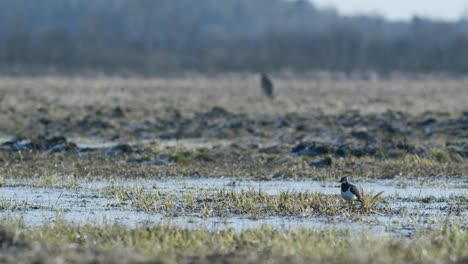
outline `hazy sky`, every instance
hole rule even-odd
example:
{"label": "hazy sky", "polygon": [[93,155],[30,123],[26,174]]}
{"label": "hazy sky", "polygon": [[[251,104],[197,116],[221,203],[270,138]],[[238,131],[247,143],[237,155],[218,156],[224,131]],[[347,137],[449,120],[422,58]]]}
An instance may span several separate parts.
{"label": "hazy sky", "polygon": [[341,13],[345,14],[368,13],[375,13],[383,15],[392,20],[408,20],[414,15],[427,16],[447,20],[458,20],[463,12],[464,9],[468,8],[468,0],[310,0],[318,6],[334,6]]}

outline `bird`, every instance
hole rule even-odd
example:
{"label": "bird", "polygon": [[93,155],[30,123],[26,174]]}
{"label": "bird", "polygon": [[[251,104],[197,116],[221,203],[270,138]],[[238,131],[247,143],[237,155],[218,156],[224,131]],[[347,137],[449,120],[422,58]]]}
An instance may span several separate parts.
{"label": "bird", "polygon": [[272,99],[274,97],[273,88],[273,83],[270,79],[267,74],[263,73],[261,75],[261,86],[263,93],[267,96]]}
{"label": "bird", "polygon": [[362,203],[363,203],[363,197],[362,199],[363,192],[361,188],[360,187],[350,183],[347,176],[343,177],[342,177],[340,181],[341,185],[341,197],[347,201],[351,201],[358,200]]}

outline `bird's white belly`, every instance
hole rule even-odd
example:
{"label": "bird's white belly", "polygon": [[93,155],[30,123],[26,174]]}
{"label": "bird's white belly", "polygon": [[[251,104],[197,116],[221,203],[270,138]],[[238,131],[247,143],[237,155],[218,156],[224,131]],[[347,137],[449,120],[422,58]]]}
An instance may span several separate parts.
{"label": "bird's white belly", "polygon": [[350,189],[352,188],[350,188],[345,192],[341,191],[341,195],[344,199],[349,201],[351,200],[355,200],[357,199],[356,195],[351,192]]}

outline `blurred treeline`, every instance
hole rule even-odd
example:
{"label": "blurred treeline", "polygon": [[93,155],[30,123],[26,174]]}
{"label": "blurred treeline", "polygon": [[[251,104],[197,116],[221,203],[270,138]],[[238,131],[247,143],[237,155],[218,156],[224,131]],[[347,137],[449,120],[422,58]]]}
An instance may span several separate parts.
{"label": "blurred treeline", "polygon": [[65,72],[89,70],[98,70],[106,72],[119,72],[124,71],[151,74],[187,71],[270,71],[286,69],[298,71],[322,70],[348,72],[359,72],[374,71],[384,74],[396,71],[421,73],[442,72],[458,74],[468,72],[468,21],[449,22],[433,21],[415,17],[411,22],[389,22],[377,16],[365,16],[345,17],[330,9],[319,9],[306,0],[89,0],[0,0],[0,68],[5,71],[10,70],[41,71],[55,68]]}

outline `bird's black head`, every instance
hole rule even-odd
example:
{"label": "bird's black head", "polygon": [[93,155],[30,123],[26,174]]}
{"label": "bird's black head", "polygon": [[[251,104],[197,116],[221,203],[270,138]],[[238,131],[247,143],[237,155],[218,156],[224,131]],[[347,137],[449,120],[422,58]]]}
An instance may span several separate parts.
{"label": "bird's black head", "polygon": [[347,184],[348,182],[348,178],[346,175],[344,178],[343,176],[339,182],[342,183]]}

